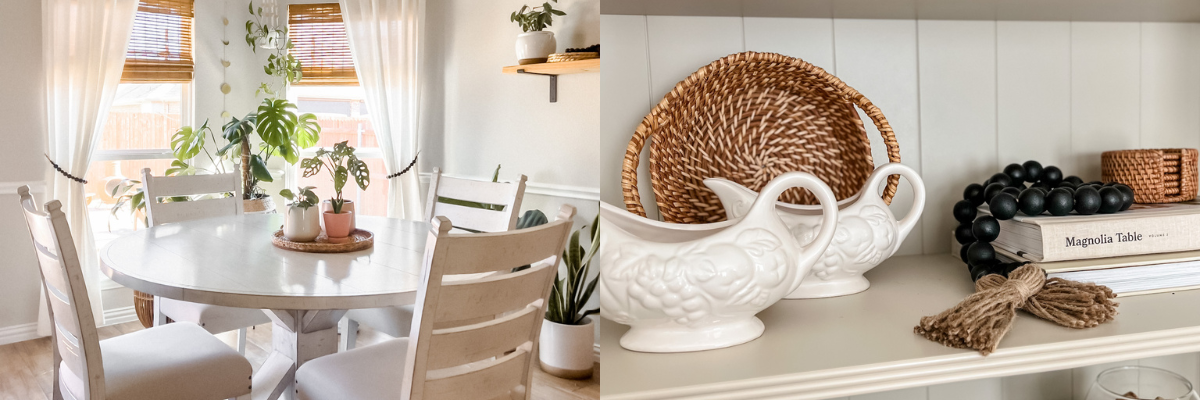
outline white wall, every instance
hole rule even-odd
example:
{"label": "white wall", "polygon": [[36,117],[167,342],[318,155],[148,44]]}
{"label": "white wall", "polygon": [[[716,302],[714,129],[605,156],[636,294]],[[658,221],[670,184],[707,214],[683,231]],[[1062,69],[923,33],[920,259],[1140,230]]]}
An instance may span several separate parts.
{"label": "white wall", "polygon": [[[675,16],[603,15],[601,21],[605,54],[600,142],[602,201],[623,205],[620,187],[621,158],[635,126],[675,83],[714,59],[739,51],[772,51],[803,58],[835,74],[877,104],[896,130],[903,162],[922,173],[929,194],[921,225],[907,238],[899,254],[946,253],[954,223],[949,210],[967,183],[981,182],[1007,164],[1035,159],[1091,181],[1099,178],[1099,153],[1106,150],[1146,147],[1200,147],[1200,36],[1200,23],[1143,23],[824,19]],[[1092,378],[1105,366],[910,389],[853,398],[858,399],[1082,399]],[[1126,362],[1165,366],[1199,382],[1200,355],[1190,354]],[[884,148],[873,126],[867,126],[877,164],[886,159]],[[903,213],[912,199],[904,182],[893,208]]]}

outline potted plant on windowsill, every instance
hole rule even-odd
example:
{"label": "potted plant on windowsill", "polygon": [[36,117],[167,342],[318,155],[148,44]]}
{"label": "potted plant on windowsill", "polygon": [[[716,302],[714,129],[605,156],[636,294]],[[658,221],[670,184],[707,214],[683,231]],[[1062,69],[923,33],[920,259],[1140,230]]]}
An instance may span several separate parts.
{"label": "potted plant on windowsill", "polygon": [[[518,23],[524,32],[518,36],[516,44],[516,51],[518,59],[518,63],[522,65],[546,62],[550,54],[555,52],[557,45],[553,32],[543,31],[546,27],[551,26],[553,16],[565,16],[565,12],[553,9],[550,2],[546,2],[541,6],[532,7],[524,6],[511,14],[510,21]],[[557,0],[553,0],[557,4]]]}
{"label": "potted plant on windowsill", "polygon": [[325,211],[324,204],[322,217],[325,223],[326,235],[333,240],[346,237],[355,229],[353,211],[345,206],[353,205],[343,198],[342,190],[348,180],[352,177],[361,190],[365,190],[368,186],[370,181],[369,170],[365,162],[358,158],[354,153],[355,149],[344,141],[336,144],[332,150],[319,149],[314,157],[305,159],[301,163],[304,177],[311,177],[317,174],[323,169],[328,170],[333,180],[334,196],[328,200],[329,209]]}
{"label": "potted plant on windowsill", "polygon": [[280,195],[292,202],[288,204],[284,222],[283,231],[284,237],[293,242],[310,242],[316,239],[321,233],[321,227],[320,223],[321,215],[319,208],[314,207],[320,200],[312,190],[314,186],[298,187],[295,192],[289,189],[280,190]]}
{"label": "potted plant on windowsill", "polygon": [[592,376],[593,366],[594,325],[589,315],[600,312],[598,308],[589,310],[584,309],[596,287],[598,279],[588,280],[591,261],[599,246],[597,217],[590,226],[590,249],[585,249],[580,243],[580,230],[573,233],[562,258],[566,268],[566,276],[557,275],[550,296],[544,321],[542,325],[539,344],[539,358],[542,369],[552,375],[569,379],[584,379]]}

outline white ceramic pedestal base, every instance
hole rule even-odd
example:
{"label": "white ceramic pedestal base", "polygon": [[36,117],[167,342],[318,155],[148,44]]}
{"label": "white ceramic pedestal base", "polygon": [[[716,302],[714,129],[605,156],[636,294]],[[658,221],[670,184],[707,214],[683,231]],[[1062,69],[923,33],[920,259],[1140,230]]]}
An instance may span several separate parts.
{"label": "white ceramic pedestal base", "polygon": [[854,294],[862,292],[866,290],[870,287],[870,282],[862,275],[827,281],[823,281],[816,277],[809,275],[799,286],[796,290],[784,297],[784,299],[805,299],[822,298],[842,296]]}
{"label": "white ceramic pedestal base", "polygon": [[764,330],[764,324],[756,317],[734,320],[693,328],[671,323],[672,326],[633,327],[620,338],[620,345],[629,350],[642,352],[665,353],[699,351],[725,348],[749,342],[761,336]]}

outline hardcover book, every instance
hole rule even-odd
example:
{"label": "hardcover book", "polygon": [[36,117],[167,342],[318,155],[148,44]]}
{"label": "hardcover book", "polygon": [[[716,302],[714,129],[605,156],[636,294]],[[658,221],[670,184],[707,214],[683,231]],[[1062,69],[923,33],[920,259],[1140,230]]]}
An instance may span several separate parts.
{"label": "hardcover book", "polygon": [[[1200,287],[1200,251],[1183,252],[1117,257],[1099,259],[1036,263],[1048,273],[1047,278],[1061,278],[1075,281],[1095,283],[1109,287],[1119,296],[1125,296],[1196,289]],[[997,252],[1000,258],[1015,261],[1030,261],[998,248]]]}
{"label": "hardcover book", "polygon": [[[992,244],[997,248],[1034,262],[1050,262],[1200,250],[1200,202],[1192,202],[1161,204],[1136,204],[1126,211],[1114,214],[1051,216],[1045,214],[1037,216],[1019,215],[1010,220],[1000,221],[1001,233]],[[985,204],[980,207],[980,214],[988,214]]]}

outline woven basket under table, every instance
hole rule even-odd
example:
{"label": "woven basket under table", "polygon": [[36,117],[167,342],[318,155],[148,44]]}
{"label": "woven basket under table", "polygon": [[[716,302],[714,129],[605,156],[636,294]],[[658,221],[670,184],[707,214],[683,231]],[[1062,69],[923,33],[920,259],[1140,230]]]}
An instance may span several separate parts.
{"label": "woven basket under table", "polygon": [[[793,171],[809,172],[824,180],[840,201],[860,191],[874,169],[869,138],[854,106],[861,108],[881,132],[890,162],[900,162],[899,148],[894,132],[881,111],[860,93],[824,70],[800,59],[771,53],[745,52],[724,57],[700,69],[679,83],[657,104],[636,129],[629,143],[623,164],[622,187],[627,210],[646,216],[637,187],[639,157],[646,142],[650,141],[650,176],[656,202],[664,221],[678,223],[703,223],[724,220],[725,212],[716,196],[701,183],[706,178],[725,178],[757,191],[778,175]],[[804,189],[790,189],[779,200],[799,204],[815,204],[815,198]],[[882,198],[889,204],[896,192],[899,176],[889,176]]]}
{"label": "woven basket under table", "polygon": [[134,291],[134,309],[140,323],[146,328],[153,326],[154,312],[154,296],[140,291]]}
{"label": "woven basket under table", "polygon": [[1196,199],[1198,186],[1197,169],[1198,153],[1197,149],[1140,149],[1102,152],[1102,180],[1107,182],[1116,181],[1130,186],[1134,191],[1136,203],[1170,203],[1188,201]]}

